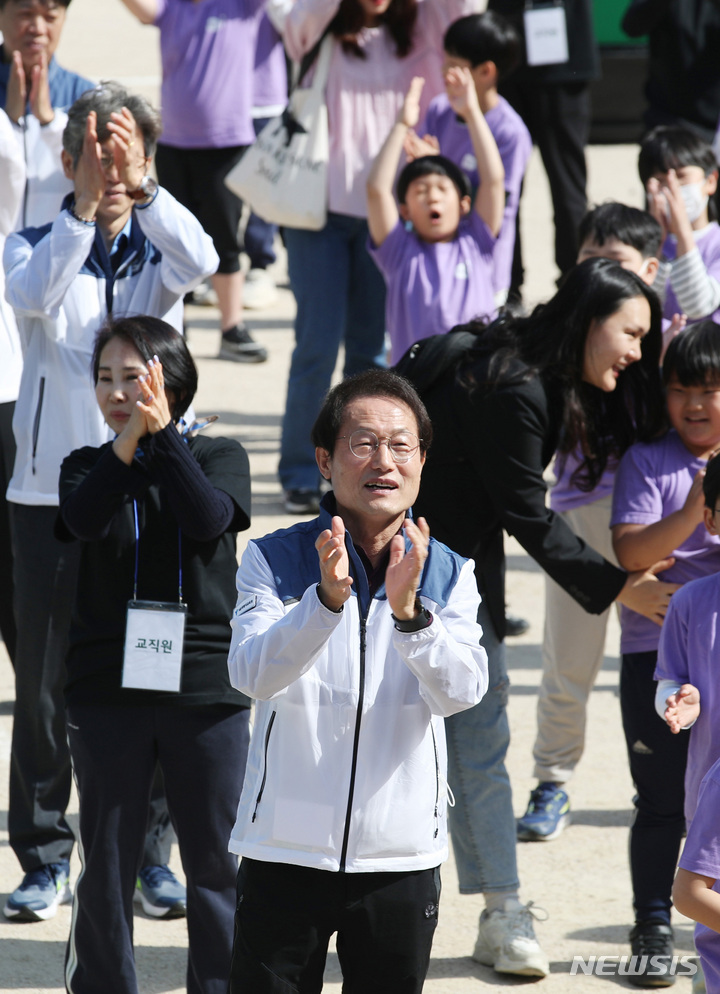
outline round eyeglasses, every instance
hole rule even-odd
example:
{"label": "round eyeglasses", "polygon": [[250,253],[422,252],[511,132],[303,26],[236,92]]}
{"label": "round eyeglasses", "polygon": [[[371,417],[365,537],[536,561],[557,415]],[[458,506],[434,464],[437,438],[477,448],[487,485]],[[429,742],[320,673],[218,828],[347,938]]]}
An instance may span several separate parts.
{"label": "round eyeglasses", "polygon": [[381,444],[386,444],[395,463],[406,463],[417,451],[422,441],[413,433],[402,430],[380,440],[375,433],[366,429],[359,429],[348,435],[338,436],[339,440],[347,437],[350,451],[358,458],[366,459],[377,452]]}

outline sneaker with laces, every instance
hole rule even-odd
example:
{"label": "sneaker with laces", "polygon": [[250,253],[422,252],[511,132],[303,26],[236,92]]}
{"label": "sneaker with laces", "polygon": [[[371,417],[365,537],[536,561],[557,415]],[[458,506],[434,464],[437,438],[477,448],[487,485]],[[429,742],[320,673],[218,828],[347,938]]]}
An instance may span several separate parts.
{"label": "sneaker with laces", "polygon": [[25,874],[23,882],[9,897],[3,910],[4,916],[9,919],[28,922],[46,920],[54,917],[59,905],[72,902],[72,893],[69,886],[69,861],[65,860],[57,863],[43,865]]}
{"label": "sneaker with laces", "polygon": [[222,332],[221,346],[218,358],[237,362],[256,363],[267,361],[268,354],[266,349],[254,341],[247,327],[243,324]]}
{"label": "sneaker with laces", "polygon": [[134,901],[141,904],[146,914],[152,917],[169,919],[183,917],[186,913],[186,889],[175,876],[167,865],[154,865],[141,868],[139,873],[134,896]]}
{"label": "sneaker with laces", "polygon": [[479,920],[478,936],[472,957],[476,962],[492,967],[496,972],[535,977],[546,977],[549,972],[549,963],[538,942],[534,932],[533,918],[540,909],[532,909],[532,902],[525,906],[509,901],[505,905],[506,910],[483,911]]}
{"label": "sneaker with laces", "polygon": [[278,290],[272,277],[267,270],[258,268],[251,268],[246,275],[243,291],[243,306],[249,309],[263,309],[272,305],[278,299]]}
{"label": "sneaker with laces", "polygon": [[647,988],[671,986],[675,981],[675,973],[671,972],[674,952],[673,932],[670,925],[660,920],[647,920],[636,923],[629,935],[632,958],[631,962],[632,972],[628,972],[628,979],[634,986]]}
{"label": "sneaker with laces", "polygon": [[318,513],[321,496],[319,491],[311,489],[301,489],[292,489],[285,492],[284,503],[284,508],[287,513],[294,514],[314,514]]}
{"label": "sneaker with laces", "polygon": [[571,820],[568,794],[554,783],[545,782],[539,784],[531,793],[526,813],[517,822],[517,840],[522,841],[550,841],[558,837]]}

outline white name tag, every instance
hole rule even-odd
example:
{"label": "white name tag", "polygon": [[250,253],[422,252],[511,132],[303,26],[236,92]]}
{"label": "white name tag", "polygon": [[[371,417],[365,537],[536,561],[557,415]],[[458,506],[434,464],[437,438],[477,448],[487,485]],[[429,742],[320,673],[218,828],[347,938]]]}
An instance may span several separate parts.
{"label": "white name tag", "polygon": [[186,604],[137,600],[128,602],[122,682],[123,688],[176,692],[180,690],[184,633],[187,610]]}
{"label": "white name tag", "polygon": [[560,4],[549,7],[527,9],[524,13],[527,61],[530,66],[566,63],[569,58],[565,7]]}

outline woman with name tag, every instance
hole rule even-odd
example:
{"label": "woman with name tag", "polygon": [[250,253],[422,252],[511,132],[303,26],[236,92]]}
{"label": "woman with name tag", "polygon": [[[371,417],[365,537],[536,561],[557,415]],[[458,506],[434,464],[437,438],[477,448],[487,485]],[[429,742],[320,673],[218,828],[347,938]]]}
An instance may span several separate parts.
{"label": "woman with name tag", "polygon": [[194,994],[226,994],[233,935],[236,859],[226,851],[243,779],[248,740],[249,701],[230,687],[227,671],[231,616],[235,605],[236,533],[250,526],[250,484],[247,454],[236,440],[198,435],[181,420],[197,389],[197,370],[182,336],[160,319],[143,316],[107,322],[97,335],[92,367],[98,404],[116,439],[102,446],[77,449],[62,462],[57,537],[84,543],[67,662],[66,703],[69,741],[80,802],[81,874],[78,881],[66,959],[66,986],[74,994],[137,994],[133,949],[133,896],[142,853],[149,793],[157,761],[161,765],[187,883],[188,966],[187,989]]}

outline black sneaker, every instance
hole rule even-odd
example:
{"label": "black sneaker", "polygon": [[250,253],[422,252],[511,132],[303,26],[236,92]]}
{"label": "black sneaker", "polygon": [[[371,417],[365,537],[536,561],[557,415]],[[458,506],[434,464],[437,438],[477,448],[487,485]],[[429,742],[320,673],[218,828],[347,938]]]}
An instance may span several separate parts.
{"label": "black sneaker", "polygon": [[519,636],[525,634],[530,629],[530,622],[523,618],[509,614],[508,613],[505,618],[506,626],[506,636],[511,637]]}
{"label": "black sneaker", "polygon": [[632,956],[628,968],[628,980],[635,986],[648,988],[671,986],[675,981],[675,975],[672,971],[674,947],[672,926],[658,920],[639,921],[629,934]]}
{"label": "black sneaker", "polygon": [[313,514],[318,513],[321,496],[320,491],[309,489],[293,489],[285,492],[284,503],[285,511],[291,514]]}
{"label": "black sneaker", "polygon": [[221,347],[218,358],[238,362],[257,363],[266,361],[268,357],[267,350],[256,342],[251,336],[247,327],[243,325],[238,325],[227,331],[222,332]]}

